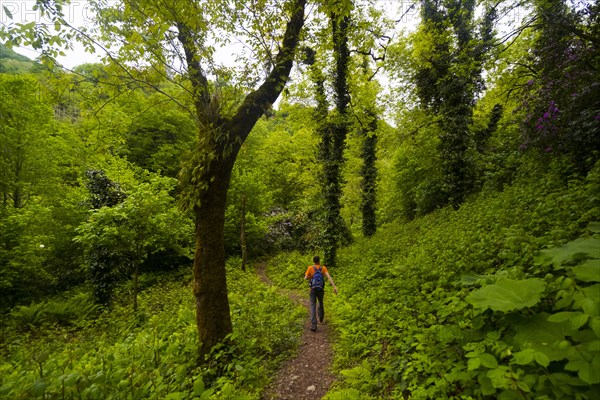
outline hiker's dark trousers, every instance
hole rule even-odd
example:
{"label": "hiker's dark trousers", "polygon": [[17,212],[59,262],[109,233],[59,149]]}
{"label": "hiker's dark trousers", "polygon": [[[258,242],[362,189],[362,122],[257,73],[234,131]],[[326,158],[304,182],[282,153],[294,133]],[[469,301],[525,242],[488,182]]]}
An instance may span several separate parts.
{"label": "hiker's dark trousers", "polygon": [[317,322],[317,300],[319,304],[318,308],[318,312],[319,320],[322,321],[324,317],[324,304],[323,306],[324,288],[311,288],[310,297],[310,314],[312,326],[316,326]]}

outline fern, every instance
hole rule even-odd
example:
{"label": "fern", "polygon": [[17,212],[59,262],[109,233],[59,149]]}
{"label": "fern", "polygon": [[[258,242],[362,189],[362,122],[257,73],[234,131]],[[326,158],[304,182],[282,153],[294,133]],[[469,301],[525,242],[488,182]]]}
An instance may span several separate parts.
{"label": "fern", "polygon": [[323,400],[368,400],[373,399],[373,397],[362,393],[358,390],[353,388],[347,389],[335,389],[331,391],[325,396],[324,395]]}

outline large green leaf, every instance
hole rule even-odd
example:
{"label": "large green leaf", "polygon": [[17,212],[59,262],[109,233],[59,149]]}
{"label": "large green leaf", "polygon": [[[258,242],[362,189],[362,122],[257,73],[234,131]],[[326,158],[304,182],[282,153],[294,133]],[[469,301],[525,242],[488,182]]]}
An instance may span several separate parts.
{"label": "large green leaf", "polygon": [[530,307],[538,303],[545,289],[545,285],[543,279],[534,278],[522,280],[500,279],[494,284],[485,286],[471,293],[466,300],[475,307],[484,309],[489,308],[495,311],[501,311],[505,312]]}
{"label": "large green leaf", "polygon": [[600,258],[600,245],[597,237],[587,237],[583,238],[579,238],[564,245],[555,247],[541,252],[537,259],[544,264],[552,264],[557,267],[570,260],[575,256],[583,254],[596,259]]}
{"label": "large green leaf", "polygon": [[[518,317],[512,321],[514,327],[515,335],[515,340],[520,346],[521,350],[529,349],[533,349],[546,355],[549,361],[557,361],[568,357],[569,354],[568,349],[561,349],[559,345],[565,338],[573,333],[569,319],[558,322],[551,322],[547,320],[549,315],[545,313],[541,313],[527,318],[523,317]],[[538,363],[542,360],[536,359]]]}
{"label": "large green leaf", "polygon": [[588,259],[583,263],[574,267],[571,269],[574,274],[576,279],[580,281],[587,282],[600,282],[600,260],[596,259]]}

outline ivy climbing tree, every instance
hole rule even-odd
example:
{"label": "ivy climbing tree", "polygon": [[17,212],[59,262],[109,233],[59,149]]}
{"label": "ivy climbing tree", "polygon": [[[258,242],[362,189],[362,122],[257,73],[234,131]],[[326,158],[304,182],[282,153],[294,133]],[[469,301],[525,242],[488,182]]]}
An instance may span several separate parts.
{"label": "ivy climbing tree", "polygon": [[473,144],[470,126],[477,94],[483,90],[482,70],[484,61],[489,54],[493,40],[493,25],[496,13],[494,7],[487,7],[478,29],[475,13],[476,1],[472,0],[466,1],[442,0],[444,1],[422,0],[421,5],[422,22],[417,33],[415,47],[417,67],[413,77],[418,97],[423,108],[435,115],[440,129],[439,138],[439,149],[442,174],[443,178],[441,190],[443,194],[441,206],[449,203],[456,207],[461,204],[473,186],[474,181],[472,152]]}
{"label": "ivy climbing tree", "polygon": [[318,122],[317,130],[321,138],[318,155],[318,160],[322,167],[322,188],[324,208],[323,247],[324,259],[329,267],[335,267],[337,263],[337,248],[346,230],[345,225],[340,213],[341,208],[340,199],[342,194],[341,179],[341,172],[344,161],[345,142],[350,128],[349,113],[350,95],[348,85],[348,73],[350,58],[348,39],[351,18],[350,14],[353,8],[353,1],[344,1],[327,6],[325,11],[329,16],[329,27],[331,31],[334,64],[333,69],[333,85],[334,110],[330,112],[326,94],[324,75],[318,68],[314,62],[314,54],[309,57],[313,78],[316,88],[317,107],[315,116]]}

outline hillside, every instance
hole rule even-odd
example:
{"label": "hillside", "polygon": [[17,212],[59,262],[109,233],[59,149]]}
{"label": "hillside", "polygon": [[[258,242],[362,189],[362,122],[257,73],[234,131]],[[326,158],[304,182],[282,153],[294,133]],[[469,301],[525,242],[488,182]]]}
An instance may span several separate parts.
{"label": "hillside", "polygon": [[36,67],[40,65],[27,57],[17,53],[11,49],[0,43],[0,73],[19,74],[33,72]]}
{"label": "hillside", "polygon": [[[597,167],[585,180],[572,180],[567,188],[556,176],[535,176],[497,193],[482,194],[457,210],[447,208],[408,223],[390,223],[373,238],[361,240],[340,252],[340,267],[331,273],[341,291],[337,297],[328,291],[326,299],[333,307],[336,336],[335,363],[340,380],[326,399],[427,398],[489,398],[516,399],[544,396],[548,398],[598,398],[600,386],[600,353],[596,347],[600,324],[600,254],[599,235],[600,205],[596,194],[600,192],[600,172]],[[270,270],[279,285],[299,288],[298,279],[294,279],[305,256],[287,255],[274,261]]]}

